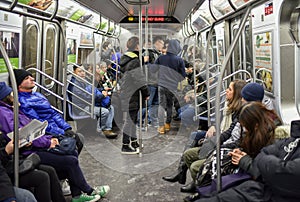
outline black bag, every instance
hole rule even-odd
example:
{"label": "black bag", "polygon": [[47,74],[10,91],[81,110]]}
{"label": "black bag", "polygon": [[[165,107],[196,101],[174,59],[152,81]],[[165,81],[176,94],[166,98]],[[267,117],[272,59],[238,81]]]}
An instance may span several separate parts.
{"label": "black bag", "polygon": [[[33,153],[32,153],[24,159],[20,159],[19,162],[19,174],[22,175],[27,173],[35,169],[39,166],[41,161],[39,156],[37,154]],[[10,160],[6,165],[6,170],[8,174],[8,175],[13,176],[14,172],[14,164],[13,160]]]}
{"label": "black bag", "polygon": [[78,156],[78,153],[76,147],[76,140],[72,137],[66,137],[60,141],[59,144],[60,145],[57,145],[53,148],[48,149],[48,151],[54,153],[64,155],[73,155]]}
{"label": "black bag", "polygon": [[[197,173],[196,184],[197,186],[201,187],[209,185],[216,176],[217,175],[216,166],[216,150],[215,150],[211,152],[211,153],[200,168],[198,174]],[[220,153],[221,161],[220,159],[221,167],[221,176],[223,176],[234,173],[237,170],[238,166],[231,163],[231,156],[228,155],[228,152],[232,151],[232,149],[226,148],[221,148]]]}

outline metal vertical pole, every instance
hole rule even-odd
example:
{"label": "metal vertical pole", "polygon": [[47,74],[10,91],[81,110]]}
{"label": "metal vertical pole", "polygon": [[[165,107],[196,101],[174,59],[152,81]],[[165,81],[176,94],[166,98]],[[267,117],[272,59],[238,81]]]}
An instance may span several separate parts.
{"label": "metal vertical pole", "polygon": [[220,107],[220,96],[221,92],[223,75],[224,75],[226,67],[228,63],[229,62],[235,46],[237,44],[239,37],[241,34],[248,17],[250,12],[250,7],[248,7],[243,19],[242,20],[238,31],[232,43],[229,48],[228,52],[222,64],[219,77],[218,76],[218,81],[216,89],[216,127],[217,147],[216,146],[217,153],[217,191],[220,192],[221,190],[222,185],[221,178],[220,157],[220,120],[221,116]]}
{"label": "metal vertical pole", "polygon": [[[140,67],[140,71],[143,71],[142,62],[142,45],[143,47],[142,36],[142,5],[140,5],[139,8],[139,55]],[[139,112],[140,117],[139,122],[140,125],[139,130],[139,157],[142,157],[142,130],[141,132],[142,124],[142,93],[140,89],[139,92],[139,105],[140,107]]]}
{"label": "metal vertical pole", "polygon": [[19,125],[19,119],[18,114],[19,116],[19,110],[18,93],[16,81],[13,71],[13,68],[11,64],[8,56],[4,47],[2,43],[0,43],[0,51],[2,54],[7,67],[10,79],[12,86],[14,97],[13,107],[14,107],[14,154],[14,184],[17,188],[19,185],[19,140],[19,129],[18,131]]}
{"label": "metal vertical pole", "polygon": [[[149,56],[148,47],[148,7],[146,4],[145,9],[145,56]],[[148,128],[148,100],[145,100],[145,129],[147,132]],[[146,84],[148,84],[148,67],[145,63],[145,76]]]}

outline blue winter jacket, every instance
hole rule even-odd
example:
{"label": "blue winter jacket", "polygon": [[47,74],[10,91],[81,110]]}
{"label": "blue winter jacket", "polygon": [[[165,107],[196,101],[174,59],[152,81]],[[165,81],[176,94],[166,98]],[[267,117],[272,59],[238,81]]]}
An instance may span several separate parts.
{"label": "blue winter jacket", "polygon": [[36,119],[40,121],[44,121],[47,120],[48,122],[48,127],[46,128],[46,132],[47,132],[58,135],[60,134],[63,135],[65,130],[71,129],[71,127],[63,118],[57,111],[52,108],[50,103],[49,103],[48,99],[41,94],[37,92],[19,92],[18,95],[19,97],[19,101],[21,105],[19,110],[23,111],[26,116],[32,119]]}
{"label": "blue winter jacket", "polygon": [[[72,92],[74,94],[81,98],[82,99],[77,98],[77,97],[70,94],[69,95],[70,100],[77,105],[82,108],[87,108],[85,107],[89,105],[86,102],[92,103],[92,97],[91,93],[93,92],[92,89],[92,85],[90,85],[79,79],[77,79],[73,76],[72,75],[71,82],[68,87],[68,90]],[[106,107],[109,101],[110,104],[110,97],[105,97],[100,90],[98,90],[95,86],[94,91],[95,106],[100,107]],[[82,111],[75,107],[74,109],[76,114],[78,114]],[[85,100],[87,102],[82,101],[81,99]],[[85,91],[81,90],[84,89]],[[72,84],[74,83],[75,85]]]}
{"label": "blue winter jacket", "polygon": [[[4,136],[4,138],[8,141],[10,141],[10,138],[6,135],[9,133],[13,131],[14,129],[14,114],[12,106],[10,106],[5,103],[1,101],[0,102],[0,115],[1,113],[0,120],[0,130]],[[51,140],[52,136],[50,135],[43,135],[32,142],[32,146],[38,148],[49,148],[51,144]],[[31,120],[32,119],[28,118],[20,109],[19,114],[19,128],[21,128],[28,124]]]}
{"label": "blue winter jacket", "polygon": [[170,40],[169,43],[166,55],[161,55],[154,63],[159,65],[158,85],[167,88],[171,91],[175,91],[177,89],[178,83],[179,82],[183,80],[186,76],[185,69],[184,61],[181,57],[177,56],[180,53],[181,49],[180,45],[178,41],[179,40]]}

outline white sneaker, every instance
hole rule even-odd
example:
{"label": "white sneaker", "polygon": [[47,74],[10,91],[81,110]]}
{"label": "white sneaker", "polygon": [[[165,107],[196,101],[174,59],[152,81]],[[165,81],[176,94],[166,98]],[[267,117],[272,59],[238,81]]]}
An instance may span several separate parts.
{"label": "white sneaker", "polygon": [[70,187],[67,180],[65,179],[66,180],[61,180],[60,184],[61,182],[62,191],[65,197],[66,196],[71,194]]}
{"label": "white sneaker", "polygon": [[110,187],[108,185],[104,185],[102,186],[98,186],[94,187],[94,190],[91,195],[99,195],[101,198],[106,196],[109,191],[110,191]]}

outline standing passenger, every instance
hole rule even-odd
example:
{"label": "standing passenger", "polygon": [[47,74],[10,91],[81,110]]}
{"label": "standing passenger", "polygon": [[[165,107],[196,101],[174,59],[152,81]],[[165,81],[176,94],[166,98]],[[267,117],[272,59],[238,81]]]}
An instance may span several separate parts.
{"label": "standing passenger", "polygon": [[[157,76],[154,76],[154,82],[151,83],[150,82],[148,87],[150,92],[150,95],[148,103],[150,119],[152,123],[153,126],[157,126],[158,122],[158,107],[159,103],[158,86],[158,80]],[[152,67],[155,62],[161,54],[162,48],[163,50],[164,43],[163,39],[159,36],[158,36],[153,39],[153,41],[154,49],[149,49],[149,63],[148,65],[149,69],[149,73],[153,67]]]}
{"label": "standing passenger", "polygon": [[[173,99],[173,93],[177,90],[178,82],[182,81],[186,77],[185,69],[185,65],[183,59],[178,56],[181,50],[180,44],[178,40],[170,40],[168,46],[166,55],[163,55],[158,58],[155,63],[160,65],[158,78],[159,94],[159,110],[158,108],[159,125],[158,132],[163,135],[165,132],[170,130],[171,124],[172,115]],[[165,108],[167,111],[167,118],[164,124],[164,118]]]}
{"label": "standing passenger", "polygon": [[[122,154],[134,154],[138,153],[139,144],[137,143],[136,128],[135,124],[137,120],[137,116],[140,105],[139,102],[139,91],[142,95],[143,104],[144,106],[144,101],[148,99],[149,93],[146,84],[145,76],[140,68],[139,51],[139,38],[134,36],[130,38],[127,42],[127,46],[128,50],[121,58],[120,64],[121,68],[121,72],[123,73],[123,77],[120,82],[121,82],[121,91],[120,95],[121,99],[122,110],[128,112],[128,114],[125,120],[123,128]],[[145,62],[149,58],[144,57]]]}

